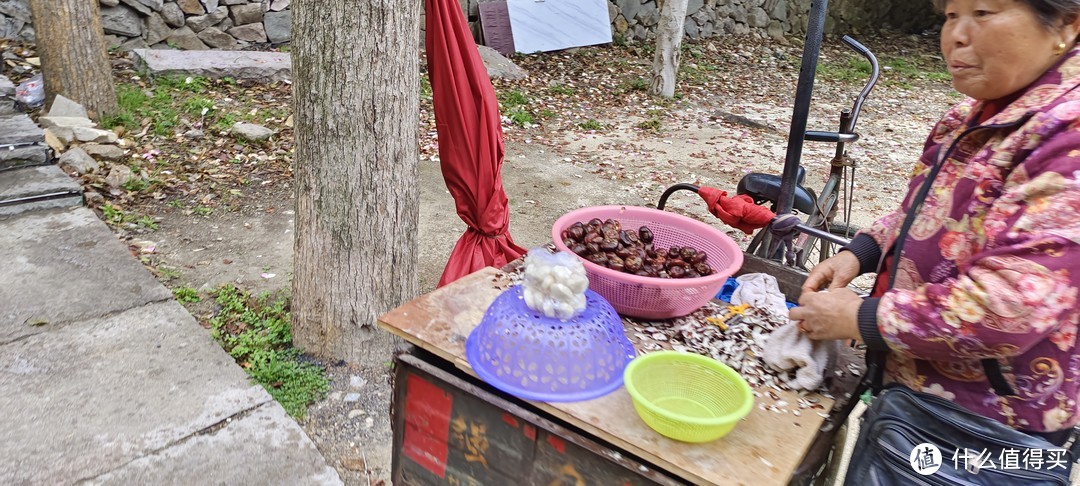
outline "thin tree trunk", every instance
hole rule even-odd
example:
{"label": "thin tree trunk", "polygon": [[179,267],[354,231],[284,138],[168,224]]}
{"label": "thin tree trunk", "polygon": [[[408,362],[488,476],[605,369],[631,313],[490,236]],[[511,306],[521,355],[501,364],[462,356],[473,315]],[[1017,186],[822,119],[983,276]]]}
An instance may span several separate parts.
{"label": "thin tree trunk", "polygon": [[296,156],[296,223],[292,309],[294,341],[300,348],[319,357],[369,365],[380,364],[389,358],[393,338],[376,327],[377,317],[417,296],[419,194],[418,179],[419,66],[417,40],[419,33],[419,2],[395,0],[334,1],[302,0],[292,2],[293,28],[292,50]]}
{"label": "thin tree trunk", "polygon": [[98,2],[94,0],[29,0],[38,51],[40,56],[46,95],[46,106],[50,106],[56,94],[61,94],[83,105],[91,118],[99,119],[117,112],[117,103],[110,63],[106,49]]}
{"label": "thin tree trunk", "polygon": [[689,0],[666,0],[660,8],[660,18],[657,28],[657,35],[655,53],[653,65],[653,80],[651,88],[652,94],[670,98],[674,96],[680,59],[680,47],[683,34],[685,18]]}

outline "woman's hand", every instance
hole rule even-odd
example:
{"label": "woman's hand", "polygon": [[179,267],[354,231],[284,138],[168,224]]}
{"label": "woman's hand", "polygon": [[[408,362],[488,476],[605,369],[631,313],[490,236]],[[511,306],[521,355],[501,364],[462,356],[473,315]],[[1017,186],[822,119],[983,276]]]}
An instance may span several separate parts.
{"label": "woman's hand", "polygon": [[845,288],[815,292],[808,292],[804,290],[799,300],[800,306],[790,309],[790,319],[794,321],[801,321],[799,327],[809,338],[816,340],[834,340],[861,339],[857,324],[858,310],[864,300],[854,292]]}
{"label": "woman's hand", "polygon": [[860,263],[857,257],[851,251],[841,251],[814,267],[802,286],[802,295],[816,292],[824,288],[829,290],[845,288],[851,281],[859,275]]}

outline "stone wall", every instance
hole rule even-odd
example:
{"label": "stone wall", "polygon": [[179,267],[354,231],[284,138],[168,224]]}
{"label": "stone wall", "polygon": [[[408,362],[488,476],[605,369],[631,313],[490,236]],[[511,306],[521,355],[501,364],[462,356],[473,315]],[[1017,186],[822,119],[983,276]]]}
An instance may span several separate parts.
{"label": "stone wall", "polygon": [[[237,49],[256,44],[288,42],[291,28],[290,0],[99,0],[109,46],[125,49],[147,47],[173,47],[191,50],[212,48]],[[753,33],[777,38],[804,33],[811,0],[689,0],[685,30],[687,37],[692,39],[722,35],[747,35]],[[831,0],[826,25],[826,33],[856,33],[886,28],[909,32],[917,32],[935,27],[940,22],[927,0]],[[651,41],[659,18],[659,6],[664,0],[608,0],[613,36],[618,40]],[[0,38],[34,39],[27,0],[0,0]],[[479,36],[478,0],[459,0],[475,32]]]}
{"label": "stone wall", "polygon": [[[240,49],[253,44],[280,43],[289,41],[291,26],[290,0],[99,0],[107,45],[127,50],[145,47],[172,47],[189,50],[212,49]],[[0,0],[0,38],[15,38],[32,41],[34,36],[27,0]]]}

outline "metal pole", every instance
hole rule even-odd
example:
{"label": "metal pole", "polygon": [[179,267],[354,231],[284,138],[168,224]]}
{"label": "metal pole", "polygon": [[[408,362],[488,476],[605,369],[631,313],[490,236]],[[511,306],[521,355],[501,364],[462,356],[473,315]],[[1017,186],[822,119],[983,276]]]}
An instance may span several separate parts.
{"label": "metal pole", "polygon": [[813,88],[828,3],[828,0],[814,0],[811,4],[800,73],[798,81],[785,161],[776,213],[785,214],[790,212],[793,206],[797,172],[800,162]]}

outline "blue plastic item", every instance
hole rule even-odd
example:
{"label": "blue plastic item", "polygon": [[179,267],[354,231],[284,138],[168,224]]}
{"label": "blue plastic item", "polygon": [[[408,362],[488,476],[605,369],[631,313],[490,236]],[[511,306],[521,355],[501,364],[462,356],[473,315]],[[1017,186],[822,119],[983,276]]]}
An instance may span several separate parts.
{"label": "blue plastic item", "polygon": [[[715,298],[730,303],[733,293],[740,286],[735,277],[729,277]],[[788,309],[790,309],[798,306],[798,304],[786,300],[785,304]]]}
{"label": "blue plastic item", "polygon": [[623,369],[637,354],[624,332],[621,318],[605,299],[591,290],[586,290],[586,309],[580,314],[566,321],[546,317],[525,305],[522,286],[516,286],[505,291],[490,305],[480,323],[466,339],[466,356],[470,365],[479,377],[496,388],[521,398],[549,402],[563,402],[587,400],[605,395],[623,385]]}

